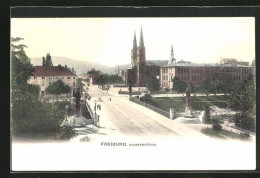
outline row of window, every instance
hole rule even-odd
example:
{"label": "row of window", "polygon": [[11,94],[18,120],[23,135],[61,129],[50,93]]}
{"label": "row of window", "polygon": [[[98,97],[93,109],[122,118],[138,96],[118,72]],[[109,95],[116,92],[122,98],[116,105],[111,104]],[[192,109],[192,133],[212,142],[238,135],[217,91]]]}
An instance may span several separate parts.
{"label": "row of window", "polygon": [[[76,85],[74,81],[73,83],[73,87],[77,86]],[[42,86],[45,86],[45,83],[42,83]],[[53,84],[51,83],[53,82],[49,82],[49,85]],[[70,86],[70,83],[68,83],[66,84]]]}
{"label": "row of window", "polygon": [[[51,79],[64,79],[64,77],[40,77],[43,79],[48,79],[46,78]],[[33,77],[33,79],[38,79],[38,77]],[[67,79],[71,79],[71,77],[67,77]],[[72,78],[75,79],[75,77]]]}

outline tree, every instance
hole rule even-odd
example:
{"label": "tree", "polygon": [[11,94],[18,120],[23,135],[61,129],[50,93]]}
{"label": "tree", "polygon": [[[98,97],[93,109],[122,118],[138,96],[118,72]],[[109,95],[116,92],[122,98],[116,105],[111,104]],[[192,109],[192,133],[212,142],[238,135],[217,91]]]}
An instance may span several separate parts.
{"label": "tree", "polygon": [[42,66],[46,66],[46,62],[45,57],[43,57],[42,62]]}
{"label": "tree", "polygon": [[[64,118],[64,112],[59,109],[52,104],[41,103],[38,99],[39,91],[39,87],[34,85],[28,84],[27,81],[29,77],[33,75],[33,68],[31,63],[24,50],[27,46],[22,44],[17,45],[23,38],[18,37],[16,38],[11,38],[11,109],[11,131],[14,136],[36,136],[34,135],[46,136],[48,135],[54,138],[57,138],[58,133],[64,134],[62,131],[63,127],[60,126],[60,124]],[[72,134],[61,137],[67,139],[72,137],[74,135]],[[70,127],[70,133],[76,133]]]}
{"label": "tree", "polygon": [[255,86],[254,77],[253,75],[249,75],[248,79],[243,81],[244,82],[240,83],[238,89],[231,93],[231,98],[229,103],[229,107],[235,111],[237,111],[237,113],[235,116],[235,122],[236,126],[241,127],[245,129],[253,130],[255,129],[256,109],[256,97]]}
{"label": "tree", "polygon": [[185,82],[184,82],[176,77],[174,77],[173,82],[173,89],[171,90],[178,92],[178,93],[182,93],[183,97],[185,95],[183,94],[186,90],[187,87]]}
{"label": "tree", "polygon": [[206,94],[207,99],[208,97],[208,96],[210,93],[211,89],[211,85],[208,81],[204,81],[200,86],[200,91],[205,94]]}
{"label": "tree", "polygon": [[234,92],[234,89],[235,91],[237,87],[237,83],[233,81],[230,77],[226,76],[227,77],[222,77],[219,79],[213,82],[212,82],[214,87],[215,87],[216,92],[223,93],[224,93],[224,95],[230,94],[230,93]]}
{"label": "tree", "polygon": [[46,93],[49,94],[56,95],[57,97],[57,101],[58,99],[58,95],[63,94],[70,93],[71,91],[71,90],[70,86],[67,85],[60,79],[55,82],[49,85],[46,89]]}
{"label": "tree", "polygon": [[50,53],[47,53],[46,58],[46,66],[53,66],[53,64],[51,58]]}
{"label": "tree", "polygon": [[203,123],[207,124],[210,123],[211,119],[210,114],[210,110],[209,106],[206,106],[204,111],[203,122]]}
{"label": "tree", "polygon": [[160,85],[159,81],[152,81],[154,82],[149,82],[148,85],[148,90],[152,91],[150,92],[155,92],[160,90]]}

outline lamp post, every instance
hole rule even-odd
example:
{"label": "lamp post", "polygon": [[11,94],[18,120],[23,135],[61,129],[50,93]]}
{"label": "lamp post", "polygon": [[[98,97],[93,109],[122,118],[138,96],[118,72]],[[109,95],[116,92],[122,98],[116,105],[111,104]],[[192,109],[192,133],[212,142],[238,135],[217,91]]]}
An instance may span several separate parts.
{"label": "lamp post", "polygon": [[96,116],[96,100],[95,102],[95,107],[94,105],[95,114]]}
{"label": "lamp post", "polygon": [[68,125],[69,124],[67,119],[68,113],[68,105],[65,105],[65,125]]}

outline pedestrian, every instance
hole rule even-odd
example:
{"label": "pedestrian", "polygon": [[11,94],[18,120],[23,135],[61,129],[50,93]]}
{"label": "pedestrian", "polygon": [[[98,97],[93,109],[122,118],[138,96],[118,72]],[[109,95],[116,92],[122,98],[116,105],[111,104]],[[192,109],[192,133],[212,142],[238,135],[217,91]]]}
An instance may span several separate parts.
{"label": "pedestrian", "polygon": [[100,117],[100,116],[98,114],[97,119],[98,122]]}

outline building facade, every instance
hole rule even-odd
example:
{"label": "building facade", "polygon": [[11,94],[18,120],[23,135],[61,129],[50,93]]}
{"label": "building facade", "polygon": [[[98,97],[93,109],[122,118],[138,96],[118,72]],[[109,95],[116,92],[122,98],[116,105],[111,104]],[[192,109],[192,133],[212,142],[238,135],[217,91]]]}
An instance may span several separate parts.
{"label": "building facade", "polygon": [[125,84],[127,85],[131,84],[134,86],[143,87],[147,86],[148,83],[153,82],[159,81],[160,71],[160,66],[166,65],[168,61],[146,61],[146,52],[144,44],[143,33],[142,28],[141,28],[139,45],[137,48],[136,34],[134,31],[133,47],[131,51],[131,65],[126,69],[125,76]]}
{"label": "building facade", "polygon": [[33,66],[34,70],[35,70],[33,76],[30,77],[28,81],[29,84],[34,84],[39,86],[40,88],[40,95],[42,96],[46,95],[46,91],[45,91],[48,86],[53,83],[60,79],[66,84],[70,86],[72,89],[73,91],[73,88],[77,87],[77,75],[71,72],[66,66],[64,67],[60,65],[58,66]]}
{"label": "building facade", "polygon": [[250,74],[254,74],[252,72],[252,67],[243,65],[218,64],[198,64],[182,61],[178,62],[177,62],[161,67],[160,75],[161,81],[160,80],[160,85],[162,89],[171,89],[175,86],[173,86],[173,81],[174,77],[176,77],[181,80],[188,84],[189,83],[193,84],[194,85],[199,85],[203,83],[204,81],[208,81],[210,82],[218,79],[222,77],[227,77],[231,79],[236,82],[240,82],[246,79]]}

